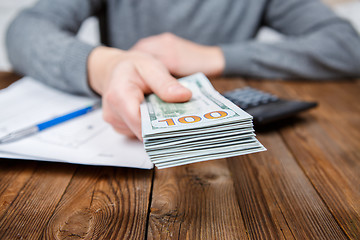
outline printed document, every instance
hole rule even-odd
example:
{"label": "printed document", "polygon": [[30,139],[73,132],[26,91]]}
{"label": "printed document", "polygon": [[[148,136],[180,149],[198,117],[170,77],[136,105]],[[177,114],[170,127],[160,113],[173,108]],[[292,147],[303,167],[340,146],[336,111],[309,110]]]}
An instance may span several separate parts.
{"label": "printed document", "polygon": [[[127,167],[150,169],[154,167],[144,149],[143,143],[136,139],[131,139],[115,132],[110,125],[103,121],[101,108],[92,112],[68,121],[40,132],[36,134],[13,142],[0,144],[0,158],[28,159],[50,161],[95,165]],[[96,99],[73,95],[62,92],[47,86],[29,77],[25,77],[0,92],[0,137],[4,136],[10,133],[45,121],[85,107],[95,103]]]}

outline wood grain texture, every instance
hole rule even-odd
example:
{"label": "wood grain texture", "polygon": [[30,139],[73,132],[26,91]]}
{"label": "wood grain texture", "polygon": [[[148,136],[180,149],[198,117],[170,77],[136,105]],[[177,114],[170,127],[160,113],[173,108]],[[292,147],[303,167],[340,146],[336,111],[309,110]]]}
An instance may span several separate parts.
{"label": "wood grain texture", "polygon": [[230,168],[234,177],[235,186],[238,197],[239,204],[249,233],[252,239],[346,239],[345,235],[317,193],[312,187],[311,183],[296,162],[279,135],[275,132],[258,134],[258,139],[269,149],[265,152],[229,159]]}
{"label": "wood grain texture", "polygon": [[23,161],[11,159],[1,159],[0,162],[0,219],[2,219],[6,213],[7,209],[8,209],[23,187],[28,181],[30,179],[36,168],[36,162],[30,161]]}
{"label": "wood grain texture", "polygon": [[5,88],[11,84],[12,83],[21,78],[21,76],[17,74],[10,72],[4,72],[0,71],[0,89]]}
{"label": "wood grain texture", "polygon": [[149,221],[148,234],[149,239],[247,239],[246,232],[239,207],[236,200],[232,178],[225,160],[212,161],[167,169],[156,170]]}
{"label": "wood grain texture", "polygon": [[282,128],[280,132],[286,143],[293,153],[298,163],[337,221],[349,238],[354,239],[360,239],[360,139],[360,107],[359,102],[360,86],[355,84],[356,81],[341,81],[343,82],[315,83],[304,84],[299,82],[279,83],[251,84],[285,97],[309,100],[315,100],[319,102],[319,107],[307,113],[302,114],[300,119],[295,124]]}
{"label": "wood grain texture", "polygon": [[[268,148],[267,152],[161,170],[140,170],[121,168],[99,167],[0,159],[0,239],[349,239],[359,239],[360,185],[360,104],[360,80],[322,83],[243,80],[238,78],[213,79],[214,86],[221,92],[248,85],[286,97],[320,101],[319,107],[266,131],[258,133],[259,140]],[[17,78],[14,74],[0,73],[0,86],[6,86]]]}
{"label": "wood grain texture", "polygon": [[[44,228],[71,179],[76,167],[74,165],[50,163],[42,163],[37,165],[37,167],[31,176],[26,182],[21,189],[17,188],[17,194],[0,219],[0,239],[38,239],[41,235]],[[21,177],[27,177],[25,175]]]}
{"label": "wood grain texture", "polygon": [[76,173],[45,229],[43,236],[44,239],[144,239],[146,231],[146,224],[148,209],[148,205],[152,180],[152,170],[142,170],[108,167],[101,167],[81,166]]}

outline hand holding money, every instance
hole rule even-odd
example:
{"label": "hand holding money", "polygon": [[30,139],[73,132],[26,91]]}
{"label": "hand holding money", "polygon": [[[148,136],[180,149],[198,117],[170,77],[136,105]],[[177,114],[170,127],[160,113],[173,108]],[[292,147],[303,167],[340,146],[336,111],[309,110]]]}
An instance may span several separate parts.
{"label": "hand holding money", "polygon": [[153,92],[163,100],[170,102],[183,102],[191,99],[191,92],[180,84],[169,73],[164,65],[153,57],[147,54],[134,51],[124,51],[117,49],[105,47],[98,47],[91,52],[88,62],[89,76],[89,82],[92,89],[102,96],[103,106],[103,116],[106,121],[111,124],[117,132],[130,136],[135,136],[141,139],[141,129],[140,104],[144,98],[144,94],[148,94]]}
{"label": "hand holding money", "polygon": [[152,162],[159,168],[163,168],[177,166],[202,161],[235,156],[262,151],[266,150],[255,137],[251,116],[225,98],[214,89],[208,79],[202,73],[198,73],[178,80],[178,81],[192,91],[192,97],[189,102],[181,103],[166,103],[154,94],[148,95],[141,105],[142,135],[145,148]]}

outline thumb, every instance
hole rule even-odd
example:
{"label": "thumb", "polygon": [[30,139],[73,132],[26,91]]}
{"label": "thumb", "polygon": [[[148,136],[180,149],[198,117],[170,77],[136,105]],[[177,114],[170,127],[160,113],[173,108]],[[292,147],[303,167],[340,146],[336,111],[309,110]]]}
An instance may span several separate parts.
{"label": "thumb", "polygon": [[163,100],[169,102],[185,102],[190,100],[192,95],[191,91],[187,88],[182,85],[175,79],[173,80],[168,82],[162,86],[160,87],[163,89],[159,89],[158,93],[154,92]]}
{"label": "thumb", "polygon": [[141,76],[145,82],[154,93],[160,98],[164,101],[169,102],[185,102],[191,100],[192,93],[189,89],[180,84],[175,78],[171,76],[169,72],[163,65],[156,62],[148,63],[140,67],[139,71]]}

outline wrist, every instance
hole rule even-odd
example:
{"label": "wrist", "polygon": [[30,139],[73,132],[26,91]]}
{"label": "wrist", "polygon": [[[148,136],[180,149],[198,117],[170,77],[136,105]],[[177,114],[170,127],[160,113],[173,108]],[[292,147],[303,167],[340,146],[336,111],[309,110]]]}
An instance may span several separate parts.
{"label": "wrist", "polygon": [[94,49],[90,54],[87,62],[88,80],[89,86],[98,94],[102,95],[109,81],[110,81],[113,70],[119,58],[123,55],[124,51],[114,48],[99,46]]}
{"label": "wrist", "polygon": [[223,53],[220,47],[216,46],[207,46],[206,49],[206,54],[203,56],[206,56],[206,60],[205,58],[207,64],[206,69],[206,75],[214,77],[219,76],[221,76],[225,68],[225,58]]}
{"label": "wrist", "polygon": [[212,51],[213,69],[212,76],[221,76],[225,68],[225,60],[224,55],[220,47],[216,46],[214,47],[212,47]]}

